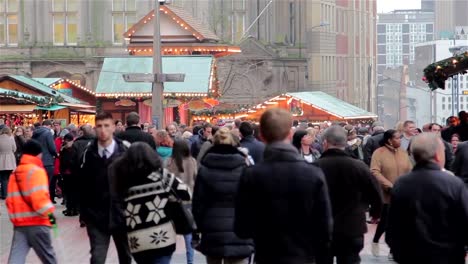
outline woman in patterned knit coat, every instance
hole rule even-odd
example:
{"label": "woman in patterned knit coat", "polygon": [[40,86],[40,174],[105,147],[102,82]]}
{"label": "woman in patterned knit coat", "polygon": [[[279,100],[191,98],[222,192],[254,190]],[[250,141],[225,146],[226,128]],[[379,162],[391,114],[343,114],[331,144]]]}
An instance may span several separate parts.
{"label": "woman in patterned knit coat", "polygon": [[158,155],[147,143],[137,142],[132,144],[125,154],[110,167],[111,174],[110,181],[111,181],[113,201],[122,206],[113,210],[123,210],[126,217],[128,239],[132,255],[137,263],[154,263],[163,264],[170,263],[171,257],[176,248],[176,232],[167,210],[168,201],[173,199],[173,191],[182,200],[190,200],[190,194],[188,187],[167,170],[163,169],[162,162]]}

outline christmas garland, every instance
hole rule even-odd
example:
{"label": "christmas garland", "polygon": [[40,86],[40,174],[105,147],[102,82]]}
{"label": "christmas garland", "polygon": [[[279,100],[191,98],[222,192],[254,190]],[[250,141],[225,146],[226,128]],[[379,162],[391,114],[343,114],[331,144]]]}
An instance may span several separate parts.
{"label": "christmas garland", "polygon": [[198,111],[192,111],[192,114],[196,116],[205,116],[220,115],[224,115],[235,114],[245,112],[248,110],[248,106],[240,106],[236,109],[221,109],[217,110],[215,106],[213,109],[206,109]]}
{"label": "christmas garland", "polygon": [[424,70],[424,75],[422,81],[426,82],[431,90],[441,89],[445,89],[445,81],[450,77],[457,74],[466,74],[468,69],[468,51],[461,54],[444,60],[433,63],[427,66]]}
{"label": "christmas garland", "polygon": [[30,102],[36,104],[40,106],[47,107],[58,104],[64,102],[64,99],[60,95],[56,96],[38,96],[22,94],[19,93],[14,91],[9,91],[5,92],[0,92],[0,95]]}

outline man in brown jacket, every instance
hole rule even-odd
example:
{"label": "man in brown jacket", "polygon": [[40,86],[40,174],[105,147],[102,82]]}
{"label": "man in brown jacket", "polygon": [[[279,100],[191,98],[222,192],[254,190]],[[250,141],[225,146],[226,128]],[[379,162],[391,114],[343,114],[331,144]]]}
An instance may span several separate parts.
{"label": "man in brown jacket", "polygon": [[382,146],[375,151],[372,157],[371,164],[371,172],[377,179],[381,185],[384,196],[384,204],[380,220],[373,240],[372,249],[372,255],[379,256],[379,240],[385,231],[390,201],[390,192],[393,187],[393,185],[399,177],[411,171],[412,165],[407,152],[401,148],[401,135],[397,130],[390,129],[385,132],[383,138]]}

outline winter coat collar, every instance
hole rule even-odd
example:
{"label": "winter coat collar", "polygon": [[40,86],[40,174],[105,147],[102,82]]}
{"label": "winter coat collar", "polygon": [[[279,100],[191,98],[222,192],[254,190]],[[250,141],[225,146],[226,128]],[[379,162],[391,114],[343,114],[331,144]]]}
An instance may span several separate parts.
{"label": "winter coat collar", "polygon": [[130,130],[134,131],[137,130],[142,131],[141,127],[137,126],[131,126],[127,127],[125,131],[130,131]]}
{"label": "winter coat collar", "polygon": [[208,151],[205,155],[201,163],[204,167],[205,166],[212,168],[230,169],[234,169],[241,166],[246,165],[245,154],[240,151],[235,147],[230,145],[213,145]]}
{"label": "winter coat collar", "polygon": [[344,150],[338,149],[328,149],[322,153],[322,158],[327,157],[334,157],[338,156],[349,157],[349,156]]}
{"label": "winter coat collar", "polygon": [[241,141],[242,142],[253,142],[257,139],[252,135],[248,135],[250,136],[243,137]]}
{"label": "winter coat collar", "polygon": [[19,163],[24,165],[27,164],[33,164],[40,167],[43,167],[43,163],[41,159],[36,156],[28,155],[29,154],[24,154],[21,159]]}
{"label": "winter coat collar", "polygon": [[430,161],[426,162],[422,162],[418,163],[414,166],[413,171],[422,170],[434,170],[441,171],[441,169],[439,165],[434,162]]}
{"label": "winter coat collar", "polygon": [[303,161],[303,159],[300,155],[298,151],[293,145],[282,142],[273,142],[275,143],[268,144],[265,149],[264,156],[264,160],[267,161]]}

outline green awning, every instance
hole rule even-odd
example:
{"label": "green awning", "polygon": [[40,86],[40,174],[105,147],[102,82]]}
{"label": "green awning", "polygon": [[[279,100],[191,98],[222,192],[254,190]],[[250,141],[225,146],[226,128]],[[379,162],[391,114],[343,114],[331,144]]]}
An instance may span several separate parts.
{"label": "green awning", "polygon": [[371,118],[376,118],[377,115],[355,106],[348,103],[326,93],[321,91],[311,91],[309,92],[305,92],[287,93],[286,95],[290,96],[310,104],[314,107],[321,109],[330,113],[331,114],[341,118],[348,119]]}
{"label": "green awning", "polygon": [[[143,93],[151,93],[152,89],[152,84],[143,82],[125,82],[122,75],[129,73],[152,73],[152,57],[126,57],[124,58],[105,58],[99,78],[96,90],[97,94]],[[162,59],[162,69],[163,73],[181,73],[185,74],[185,82],[166,82],[164,85],[164,93],[192,93],[205,94],[209,92],[210,84],[210,79],[213,69],[213,56],[164,56]]]}
{"label": "green awning", "polygon": [[40,110],[55,111],[66,108],[66,106],[54,105],[47,107],[38,106],[34,109],[36,110]]}

